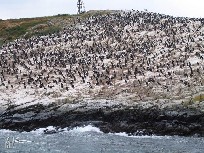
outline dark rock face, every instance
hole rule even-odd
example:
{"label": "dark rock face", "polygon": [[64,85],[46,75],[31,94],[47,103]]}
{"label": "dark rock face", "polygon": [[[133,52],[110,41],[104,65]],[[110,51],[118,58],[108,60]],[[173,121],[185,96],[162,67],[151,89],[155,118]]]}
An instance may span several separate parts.
{"label": "dark rock face", "polygon": [[52,107],[40,105],[35,105],[25,109],[25,108],[17,110],[9,110],[0,116],[0,128],[4,129],[8,129],[20,131],[30,131],[39,128],[50,126],[54,126],[63,128],[67,127],[72,128],[77,126],[81,126],[91,124],[95,126],[100,128],[104,133],[113,132],[126,132],[130,134],[137,135],[145,134],[150,135],[150,134],[163,135],[173,135],[190,136],[195,135],[204,136],[204,113],[198,110],[180,107],[174,108],[170,108],[160,109],[157,107],[147,108],[135,107],[128,107],[126,106],[118,108],[107,107],[105,108],[96,109],[78,108],[74,110],[64,111],[59,111],[56,107]]}

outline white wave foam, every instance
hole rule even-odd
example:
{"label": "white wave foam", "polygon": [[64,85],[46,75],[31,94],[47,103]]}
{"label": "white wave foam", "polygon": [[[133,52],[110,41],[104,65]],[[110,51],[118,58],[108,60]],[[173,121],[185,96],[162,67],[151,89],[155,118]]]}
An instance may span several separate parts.
{"label": "white wave foam", "polygon": [[146,138],[155,139],[168,139],[171,137],[169,136],[162,136],[150,135],[152,136],[146,135],[142,135],[144,136],[128,136],[134,138],[139,138],[148,139]]}
{"label": "white wave foam", "polygon": [[68,131],[71,132],[80,133],[87,132],[93,132],[102,133],[102,131],[100,131],[100,129],[91,125],[87,125],[89,126],[80,127],[76,127],[71,130]]}
{"label": "white wave foam", "polygon": [[1,128],[0,133],[13,133],[17,131],[5,130],[7,129],[2,129]]}
{"label": "white wave foam", "polygon": [[109,134],[113,134],[118,136],[129,137],[129,135],[127,133],[123,132],[119,133],[111,133]]}
{"label": "white wave foam", "polygon": [[102,131],[100,131],[100,129],[91,125],[86,125],[88,126],[80,127],[76,127],[70,130],[67,130],[67,128],[61,129],[60,127],[57,131],[55,127],[51,126],[50,126],[46,128],[41,128],[31,131],[31,133],[42,134],[46,133],[48,130],[48,132],[51,131],[55,131],[68,132],[77,133],[92,132],[102,133]]}
{"label": "white wave foam", "polygon": [[163,136],[149,135],[144,135],[138,136],[130,135],[124,132],[120,132],[122,133],[110,133],[108,134],[115,135],[123,137],[139,138],[144,138],[148,139],[146,138],[157,139],[165,139],[163,138],[168,139],[171,137],[169,136]]}
{"label": "white wave foam", "polygon": [[[100,129],[91,125],[86,125],[88,126],[80,127],[76,127],[70,130],[70,129],[68,130],[67,128],[61,129],[62,128],[56,129],[56,127],[50,126],[46,128],[41,128],[31,131],[31,133],[42,134],[46,133],[46,131],[51,131],[66,132],[77,133],[94,132],[99,133],[103,133]],[[136,138],[140,138],[149,139],[147,138],[154,139],[169,139],[172,137],[170,136],[164,136],[148,135],[142,135],[142,130],[141,132],[138,131],[139,135],[140,133],[141,135],[136,136],[132,135],[130,135],[124,132],[118,133],[109,133],[107,134],[114,135],[124,137]],[[6,132],[13,132],[15,131],[5,130],[0,130],[1,133],[1,131]]]}
{"label": "white wave foam", "polygon": [[56,128],[52,126],[48,126],[47,128],[41,128],[31,131],[31,133],[42,134],[46,132],[44,131],[53,131],[54,130],[55,132]]}

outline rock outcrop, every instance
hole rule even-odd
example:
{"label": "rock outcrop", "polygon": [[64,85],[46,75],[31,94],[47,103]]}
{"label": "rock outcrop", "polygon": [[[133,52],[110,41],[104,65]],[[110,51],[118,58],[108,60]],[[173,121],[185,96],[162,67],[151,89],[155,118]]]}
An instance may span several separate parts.
{"label": "rock outcrop", "polygon": [[172,135],[191,136],[193,135],[204,136],[204,113],[200,110],[193,108],[186,108],[181,105],[171,106],[173,107],[160,108],[156,106],[145,107],[140,105],[129,106],[121,104],[117,105],[107,105],[96,107],[84,103],[81,105],[73,106],[68,108],[66,104],[58,105],[50,104],[52,105],[45,106],[41,104],[29,106],[29,107],[18,109],[12,108],[0,115],[0,128],[13,130],[20,131],[30,131],[34,130],[38,128],[45,128],[49,126],[53,126],[57,128],[73,128],[77,126],[82,126],[90,124],[100,128],[103,132],[107,133],[112,132],[126,132],[132,135]]}

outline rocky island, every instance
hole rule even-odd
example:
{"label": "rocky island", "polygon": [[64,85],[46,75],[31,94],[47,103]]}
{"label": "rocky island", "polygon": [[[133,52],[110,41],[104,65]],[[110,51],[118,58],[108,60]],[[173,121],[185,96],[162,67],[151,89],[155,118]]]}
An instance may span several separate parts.
{"label": "rocky island", "polygon": [[[175,17],[146,11],[111,11],[101,14],[87,14],[84,19],[78,16],[71,18],[71,22],[62,24],[63,28],[55,32],[26,38],[22,37],[10,42],[3,44],[0,49],[0,128],[21,131],[30,131],[41,127],[56,126],[56,131],[61,128],[71,128],[91,124],[99,128],[104,132],[124,132],[135,135],[152,134],[161,135],[204,136],[204,25],[204,19],[198,18]],[[47,24],[52,24],[59,20],[53,20]],[[38,27],[43,28],[42,24]]]}

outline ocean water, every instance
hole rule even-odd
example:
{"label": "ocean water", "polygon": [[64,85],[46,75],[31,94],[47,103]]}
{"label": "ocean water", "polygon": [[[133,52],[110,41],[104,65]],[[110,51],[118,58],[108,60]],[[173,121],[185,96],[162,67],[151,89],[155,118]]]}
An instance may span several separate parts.
{"label": "ocean water", "polygon": [[[0,153],[204,153],[204,138],[192,137],[166,136],[129,136],[124,133],[114,133],[104,134],[97,128],[90,125],[83,127],[78,127],[71,130],[64,129],[60,129],[61,132],[50,134],[45,134],[44,131],[46,129],[39,129],[35,131],[22,133],[5,130],[0,130]],[[47,127],[48,131],[53,131],[55,127]]]}

